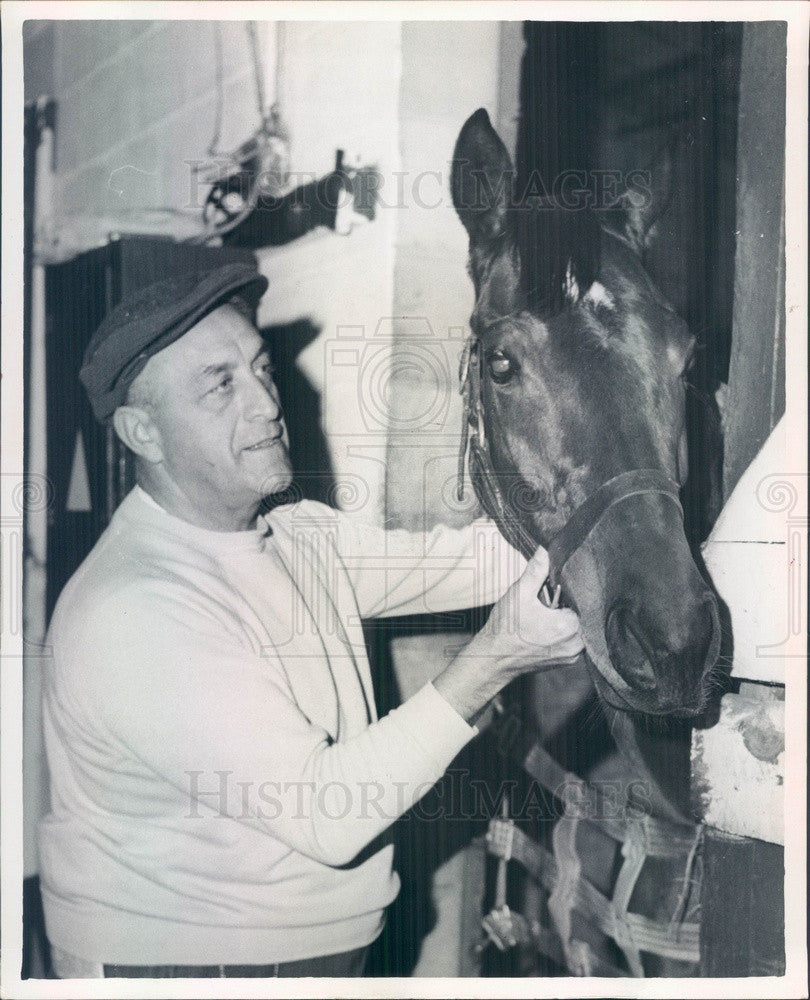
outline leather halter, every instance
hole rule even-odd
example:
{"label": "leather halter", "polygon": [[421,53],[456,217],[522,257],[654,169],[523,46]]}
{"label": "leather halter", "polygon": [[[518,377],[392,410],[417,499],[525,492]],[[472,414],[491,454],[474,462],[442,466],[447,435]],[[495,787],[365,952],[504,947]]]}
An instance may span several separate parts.
{"label": "leather halter", "polygon": [[[522,523],[519,513],[510,507],[500,488],[490,457],[484,422],[485,415],[481,390],[482,367],[483,361],[480,340],[472,334],[463,349],[459,374],[459,390],[462,395],[464,412],[457,475],[457,498],[462,501],[464,494],[464,467],[468,454],[471,481],[478,500],[510,544],[521,552],[526,559],[531,559],[539,545]],[[610,508],[629,497],[647,494],[660,494],[674,501],[683,519],[683,511],[679,496],[679,485],[663,471],[658,469],[635,469],[621,473],[602,484],[576,509],[560,531],[551,539],[547,547],[550,564],[550,581],[553,587],[559,585],[563,568]]]}

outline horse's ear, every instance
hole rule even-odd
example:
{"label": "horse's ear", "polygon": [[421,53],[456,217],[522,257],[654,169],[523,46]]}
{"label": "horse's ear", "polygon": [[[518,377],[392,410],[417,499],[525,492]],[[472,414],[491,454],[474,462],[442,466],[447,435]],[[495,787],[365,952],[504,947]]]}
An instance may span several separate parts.
{"label": "horse's ear", "polygon": [[508,209],[511,204],[514,170],[510,157],[503,143],[492,126],[486,110],[480,107],[464,124],[457,140],[453,156],[451,187],[454,206],[473,244],[485,243],[499,236],[505,229]]}
{"label": "horse's ear", "polygon": [[646,169],[628,173],[628,185],[622,197],[623,220],[622,231],[640,256],[654,242],[657,234],[657,223],[668,207],[672,188],[673,163],[678,140],[673,135]]}

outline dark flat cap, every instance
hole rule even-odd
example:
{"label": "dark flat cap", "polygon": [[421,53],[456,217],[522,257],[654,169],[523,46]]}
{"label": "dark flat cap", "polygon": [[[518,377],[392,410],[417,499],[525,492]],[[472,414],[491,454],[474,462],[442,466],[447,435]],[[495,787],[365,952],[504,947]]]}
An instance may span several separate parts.
{"label": "dark flat cap", "polygon": [[89,397],[95,417],[103,423],[109,419],[117,407],[124,403],[130,385],[152,356],[176,340],[214,309],[237,295],[254,308],[267,288],[268,280],[247,263],[230,263],[222,265],[200,267],[144,287],[119,303],[105,318],[93,335],[86,351],[80,377]]}

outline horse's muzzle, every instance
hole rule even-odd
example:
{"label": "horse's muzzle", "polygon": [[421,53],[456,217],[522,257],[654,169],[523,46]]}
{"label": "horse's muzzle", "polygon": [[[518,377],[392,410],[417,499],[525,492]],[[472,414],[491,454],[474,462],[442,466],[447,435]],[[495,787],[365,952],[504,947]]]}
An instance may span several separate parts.
{"label": "horse's muzzle", "polygon": [[697,714],[703,709],[706,699],[706,678],[717,661],[720,643],[720,628],[716,599],[710,591],[705,590],[694,598],[681,603],[673,601],[670,608],[659,608],[654,616],[648,604],[618,600],[607,613],[605,624],[605,635],[612,666],[631,690],[618,693],[625,708],[650,714],[689,716]]}

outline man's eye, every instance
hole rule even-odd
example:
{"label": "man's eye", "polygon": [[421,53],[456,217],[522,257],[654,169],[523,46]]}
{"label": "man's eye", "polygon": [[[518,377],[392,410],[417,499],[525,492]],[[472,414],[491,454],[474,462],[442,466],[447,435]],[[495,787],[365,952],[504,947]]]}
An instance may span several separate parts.
{"label": "man's eye", "polygon": [[272,362],[268,361],[259,366],[258,372],[265,378],[272,379],[275,369]]}
{"label": "man's eye", "polygon": [[231,391],[233,382],[232,377],[226,376],[217,383],[210,391],[211,394],[218,395],[224,395]]}
{"label": "man's eye", "polygon": [[500,350],[492,352],[488,357],[487,362],[490,375],[495,382],[499,384],[504,384],[511,380],[516,370],[516,364],[505,354]]}

